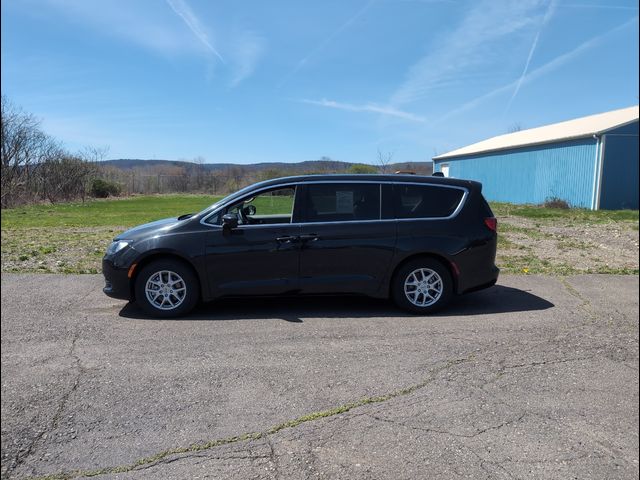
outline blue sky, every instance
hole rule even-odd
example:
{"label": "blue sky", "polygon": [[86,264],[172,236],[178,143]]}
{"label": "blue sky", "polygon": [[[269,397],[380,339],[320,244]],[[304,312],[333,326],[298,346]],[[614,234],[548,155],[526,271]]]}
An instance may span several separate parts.
{"label": "blue sky", "polygon": [[345,161],[375,163],[378,151],[393,152],[393,161],[425,161],[438,154],[508,131],[515,123],[526,128],[638,104],[638,2],[621,0],[471,0],[344,0],[340,1],[68,0],[2,0],[2,93],[42,120],[43,128],[74,150],[85,146],[108,147],[107,158],[203,159],[208,162],[302,161],[327,157]]}

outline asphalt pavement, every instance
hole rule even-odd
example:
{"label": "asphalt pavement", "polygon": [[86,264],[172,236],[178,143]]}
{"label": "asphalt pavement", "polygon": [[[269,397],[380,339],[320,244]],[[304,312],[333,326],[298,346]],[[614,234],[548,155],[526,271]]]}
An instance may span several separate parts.
{"label": "asphalt pavement", "polygon": [[50,476],[138,479],[231,478],[356,478],[627,479],[638,478],[638,276],[578,276],[574,277],[502,276],[496,287],[459,298],[449,309],[433,317],[418,317],[400,312],[389,302],[357,297],[294,298],[226,300],[202,306],[184,319],[158,320],[147,318],[135,306],[103,296],[100,275],[32,275],[2,274],[2,478],[22,478]]}

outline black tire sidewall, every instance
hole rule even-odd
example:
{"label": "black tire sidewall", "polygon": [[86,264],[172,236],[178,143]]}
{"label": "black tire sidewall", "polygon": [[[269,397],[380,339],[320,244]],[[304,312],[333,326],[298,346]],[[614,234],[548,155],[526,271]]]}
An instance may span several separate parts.
{"label": "black tire sidewall", "polygon": [[[196,277],[190,268],[183,263],[172,259],[165,260],[157,260],[145,266],[136,277],[135,287],[136,301],[137,305],[147,314],[153,317],[167,318],[179,316],[187,314],[194,308],[198,301],[199,297],[199,283]],[[184,280],[187,290],[185,298],[181,305],[174,309],[170,310],[161,310],[155,307],[148,301],[145,291],[145,286],[149,278],[160,270],[169,270],[174,272],[180,276]]]}
{"label": "black tire sidewall", "polygon": [[[423,258],[410,261],[399,269],[394,276],[392,287],[392,297],[396,304],[401,308],[412,313],[419,314],[429,314],[438,311],[449,303],[453,295],[453,283],[451,275],[448,269],[440,261],[430,258]],[[421,268],[428,268],[438,273],[443,283],[443,291],[441,296],[436,303],[425,307],[420,307],[415,305],[409,301],[404,292],[404,283],[408,275],[415,270]]]}

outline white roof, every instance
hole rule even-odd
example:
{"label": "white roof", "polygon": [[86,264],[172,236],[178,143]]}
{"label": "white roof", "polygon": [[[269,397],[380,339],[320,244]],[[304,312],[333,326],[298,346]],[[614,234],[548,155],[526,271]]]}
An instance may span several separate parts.
{"label": "white roof", "polygon": [[497,136],[432,158],[436,160],[479,153],[547,143],[560,140],[565,140],[598,135],[611,129],[639,120],[639,108],[638,105],[630,107],[588,116],[572,120]]}

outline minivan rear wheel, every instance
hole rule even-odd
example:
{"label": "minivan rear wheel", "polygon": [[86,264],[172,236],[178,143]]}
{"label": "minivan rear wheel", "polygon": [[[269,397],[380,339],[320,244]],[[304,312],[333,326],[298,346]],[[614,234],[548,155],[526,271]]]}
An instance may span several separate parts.
{"label": "minivan rear wheel", "polygon": [[450,302],[453,292],[453,284],[450,272],[441,262],[432,258],[418,258],[407,263],[397,271],[392,284],[392,296],[396,304],[403,309],[418,314],[427,314],[437,311]]}
{"label": "minivan rear wheel", "polygon": [[137,276],[135,285],[136,303],[148,314],[155,317],[169,318],[186,314],[192,310],[198,302],[199,294],[198,281],[191,269],[180,261],[170,259],[154,261],[142,269]]}

